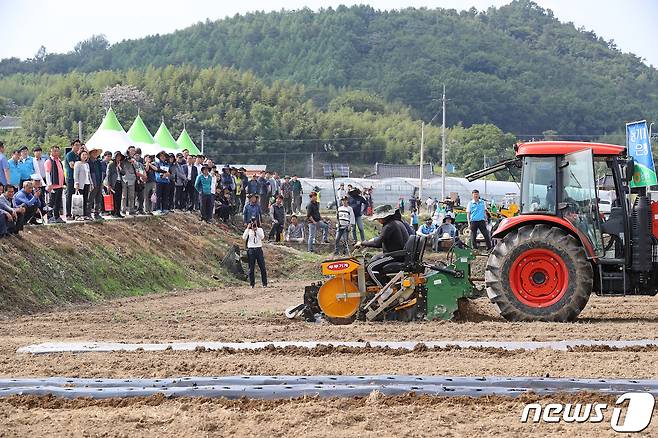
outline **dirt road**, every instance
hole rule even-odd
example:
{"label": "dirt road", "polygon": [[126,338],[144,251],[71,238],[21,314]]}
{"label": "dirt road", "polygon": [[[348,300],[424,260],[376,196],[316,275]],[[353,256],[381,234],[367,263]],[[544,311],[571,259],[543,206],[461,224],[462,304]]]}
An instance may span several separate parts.
{"label": "dirt road", "polygon": [[[658,337],[658,302],[651,298],[592,298],[580,321],[573,324],[530,323],[508,323],[497,318],[485,299],[475,302],[475,316],[480,322],[358,323],[346,327],[291,321],[282,316],[283,309],[300,301],[303,282],[283,281],[263,290],[240,287],[165,294],[118,300],[95,306],[74,306],[38,315],[0,318],[0,375],[4,377],[31,376],[109,377],[167,377],[193,375],[274,374],[423,374],[654,378],[658,377],[658,350],[652,348],[615,351],[556,351],[444,350],[402,353],[397,351],[332,349],[242,352],[186,351],[36,355],[16,355],[16,347],[47,341],[80,340],[147,342],[195,340],[224,341],[313,340],[520,340],[605,339],[637,339]],[[521,425],[518,420],[522,407],[521,401],[403,398],[379,399],[369,400],[311,400],[280,402],[243,402],[151,399],[116,402],[68,402],[25,398],[0,401],[0,436],[49,430],[55,434],[87,434],[108,433],[119,436],[150,435],[157,433],[201,435],[260,434],[283,436],[304,434],[341,436],[406,434],[414,436],[466,433],[513,435],[529,432],[583,434],[610,432],[604,425],[559,425],[548,427]]]}

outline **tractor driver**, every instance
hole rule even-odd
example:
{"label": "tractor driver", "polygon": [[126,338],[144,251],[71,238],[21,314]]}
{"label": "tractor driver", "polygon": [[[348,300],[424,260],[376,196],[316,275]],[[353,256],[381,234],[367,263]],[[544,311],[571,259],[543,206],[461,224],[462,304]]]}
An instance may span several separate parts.
{"label": "tractor driver", "polygon": [[389,210],[376,213],[371,218],[371,220],[376,220],[383,226],[379,236],[366,241],[360,241],[356,243],[355,248],[363,247],[382,248],[382,253],[375,256],[371,259],[366,268],[371,278],[381,287],[388,282],[387,275],[383,273],[383,269],[388,263],[404,261],[404,255],[393,256],[388,254],[404,249],[409,236],[407,229],[401,220],[398,210],[394,210]]}

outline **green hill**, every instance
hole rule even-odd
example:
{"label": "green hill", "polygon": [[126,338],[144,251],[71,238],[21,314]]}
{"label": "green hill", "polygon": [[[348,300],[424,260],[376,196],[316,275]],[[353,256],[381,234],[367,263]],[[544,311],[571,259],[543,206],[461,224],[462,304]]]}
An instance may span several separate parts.
{"label": "green hill", "polygon": [[[381,11],[365,6],[325,9],[315,12],[307,10],[247,14],[216,21],[207,21],[167,35],[157,35],[110,45],[100,36],[78,44],[69,54],[50,54],[27,61],[7,59],[0,62],[0,77],[16,73],[66,73],[74,70],[85,72],[183,64],[207,67],[222,65],[250,71],[267,81],[284,80],[307,85],[306,92],[321,109],[343,88],[368,90],[389,102],[397,101],[412,107],[425,121],[440,109],[439,97],[441,84],[446,83],[449,99],[448,124],[492,123],[516,134],[540,134],[547,129],[562,134],[596,135],[621,129],[625,121],[641,118],[658,118],[658,71],[645,65],[634,55],[621,53],[612,42],[606,42],[594,34],[560,22],[548,11],[527,0],[517,0],[508,5],[481,12],[438,9],[406,9],[399,11]],[[0,95],[10,96],[0,87]]]}

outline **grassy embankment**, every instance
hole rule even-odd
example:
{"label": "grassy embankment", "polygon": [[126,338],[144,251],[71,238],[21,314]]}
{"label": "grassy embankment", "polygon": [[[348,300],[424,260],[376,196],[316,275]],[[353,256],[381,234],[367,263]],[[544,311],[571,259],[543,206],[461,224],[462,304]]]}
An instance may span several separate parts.
{"label": "grassy embankment", "polygon": [[[20,238],[12,237],[0,240],[0,312],[30,312],[72,302],[92,302],[110,298],[134,296],[177,289],[224,286],[240,282],[220,265],[229,246],[240,242],[240,230],[217,226],[203,226],[195,215],[173,214],[166,217],[152,217],[127,220],[57,226],[28,227]],[[271,278],[304,278],[314,275],[321,257],[294,249],[268,246],[265,250]]]}

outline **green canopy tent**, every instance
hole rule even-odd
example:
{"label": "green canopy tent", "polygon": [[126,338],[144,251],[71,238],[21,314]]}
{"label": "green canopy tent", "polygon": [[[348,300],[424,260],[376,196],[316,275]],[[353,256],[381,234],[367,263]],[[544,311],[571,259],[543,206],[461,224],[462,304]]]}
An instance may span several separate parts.
{"label": "green canopy tent", "polygon": [[179,150],[178,145],[163,121],[160,126],[158,130],[154,136],[154,140],[160,145],[165,152],[171,153],[175,153]]}
{"label": "green canopy tent", "polygon": [[132,143],[130,138],[124,130],[117,118],[115,113],[110,107],[101,124],[95,133],[86,142],[87,150],[96,149],[100,149],[104,151],[109,151],[113,153],[117,151],[124,153]]}
{"label": "green canopy tent", "polygon": [[179,137],[177,141],[178,146],[180,150],[187,149],[191,155],[200,155],[201,152],[196,146],[185,128],[184,128]]}
{"label": "green canopy tent", "polygon": [[157,143],[155,141],[153,137],[145,125],[139,114],[138,114],[130,128],[127,134],[132,142],[132,144],[142,150],[142,155],[154,155],[161,151],[162,147]]}

